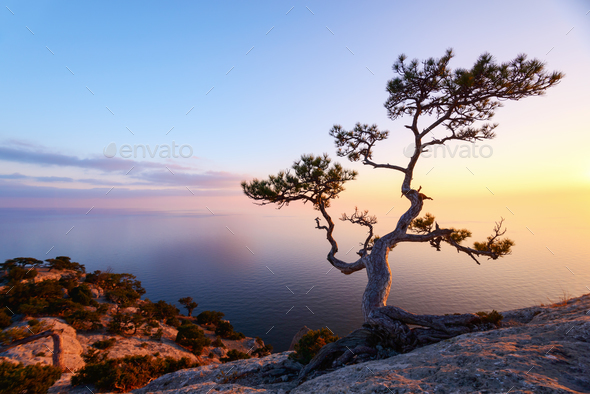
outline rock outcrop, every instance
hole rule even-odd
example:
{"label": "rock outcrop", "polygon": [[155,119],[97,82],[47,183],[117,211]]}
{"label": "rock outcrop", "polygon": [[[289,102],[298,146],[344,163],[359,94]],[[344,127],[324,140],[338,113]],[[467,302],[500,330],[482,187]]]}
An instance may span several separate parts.
{"label": "rock outcrop", "polygon": [[389,358],[365,362],[310,376],[304,383],[294,378],[300,365],[288,359],[289,352],[274,354],[264,358],[239,361],[184,370],[160,377],[135,393],[207,393],[211,392],[238,393],[290,393],[294,394],[317,393],[489,393],[590,393],[590,294],[556,305],[535,307],[505,312],[502,329],[466,334]]}
{"label": "rock outcrop", "polygon": [[[84,361],[81,356],[83,349],[78,339],[76,330],[58,318],[39,318],[38,320],[43,323],[44,327],[51,327],[55,330],[64,330],[60,335],[62,340],[63,348],[63,360],[65,368],[74,372],[85,365]],[[46,365],[53,365],[52,355],[54,348],[52,337],[46,337],[26,344],[20,345],[2,353],[2,359],[8,359],[28,365],[32,365],[39,363]],[[36,334],[40,329],[33,327],[31,333]],[[27,327],[26,321],[15,327],[23,326]]]}

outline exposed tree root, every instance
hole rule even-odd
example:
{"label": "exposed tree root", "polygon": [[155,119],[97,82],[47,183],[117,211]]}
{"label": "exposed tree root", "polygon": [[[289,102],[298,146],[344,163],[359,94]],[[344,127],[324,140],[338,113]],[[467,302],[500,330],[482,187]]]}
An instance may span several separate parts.
{"label": "exposed tree root", "polygon": [[[416,315],[397,307],[391,306],[383,306],[372,311],[363,327],[354,331],[349,335],[323,347],[320,351],[300,373],[299,379],[303,380],[313,372],[366,360],[375,356],[379,357],[384,354],[378,349],[389,348],[399,353],[405,353],[419,347],[434,343],[466,333],[477,331],[483,331],[498,328],[498,325],[484,321],[477,314],[437,315]],[[411,328],[407,325],[417,326]]]}

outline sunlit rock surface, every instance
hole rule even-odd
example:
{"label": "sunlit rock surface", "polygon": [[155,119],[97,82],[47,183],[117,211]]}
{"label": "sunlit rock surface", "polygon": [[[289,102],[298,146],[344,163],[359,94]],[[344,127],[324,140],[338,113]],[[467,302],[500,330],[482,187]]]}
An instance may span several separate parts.
{"label": "sunlit rock surface", "polygon": [[243,360],[220,365],[212,365],[180,371],[160,377],[135,393],[288,393],[298,394],[309,393],[531,393],[590,393],[590,294],[556,305],[534,307],[505,312],[505,327],[497,330],[467,334],[394,357],[352,365],[314,377],[299,385],[295,377],[299,365],[288,359],[289,352],[276,354],[260,359]]}

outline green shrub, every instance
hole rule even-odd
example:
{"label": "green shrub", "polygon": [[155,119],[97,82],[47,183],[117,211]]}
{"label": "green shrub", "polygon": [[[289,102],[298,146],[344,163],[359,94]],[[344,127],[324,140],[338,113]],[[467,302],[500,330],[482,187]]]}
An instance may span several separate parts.
{"label": "green shrub", "polygon": [[125,392],[142,387],[152,380],[164,374],[170,373],[178,370],[198,366],[198,364],[194,364],[187,358],[183,358],[176,360],[170,357],[162,358],[156,358],[149,356],[127,356],[123,358],[104,360],[98,363],[87,365],[78,371],[72,378],[72,385],[84,385],[93,384],[100,390],[121,392]]}
{"label": "green shrub", "polygon": [[337,341],[339,337],[326,328],[322,328],[318,330],[311,331],[304,335],[295,346],[295,353],[291,354],[289,357],[305,365],[309,363],[322,347],[329,343]]}
{"label": "green shrub", "polygon": [[5,263],[0,264],[0,270],[9,270],[15,267],[25,268],[26,266],[36,267],[42,264],[44,262],[35,258],[27,257],[16,257],[18,258],[10,259],[6,260]]}
{"label": "green shrub", "polygon": [[95,348],[89,348],[86,352],[81,355],[87,365],[94,364],[96,364],[102,362],[107,359],[108,353],[109,352],[103,352]]}
{"label": "green shrub", "polygon": [[217,338],[210,344],[215,347],[226,348],[225,344],[223,343],[219,337],[215,337]]}
{"label": "green shrub", "polygon": [[233,326],[229,322],[225,321],[220,321],[217,325],[215,330],[215,334],[225,339],[237,340],[245,338],[245,335],[239,332],[235,332]]}
{"label": "green shrub", "polygon": [[247,354],[233,349],[229,351],[225,357],[220,358],[220,361],[224,363],[238,360],[243,359],[247,359],[252,358]]}
{"label": "green shrub", "polygon": [[76,262],[71,262],[71,258],[67,256],[58,256],[54,259],[50,259],[44,260],[49,264],[47,264],[50,269],[50,271],[54,269],[57,270],[73,270],[81,273],[85,273],[85,266]]}
{"label": "green shrub", "polygon": [[163,335],[163,329],[161,328],[159,328],[155,333],[150,336],[150,338],[154,340],[161,341],[161,339]]}
{"label": "green shrub", "polygon": [[225,316],[222,312],[214,311],[205,311],[200,313],[197,317],[197,323],[201,325],[210,325],[208,324],[217,325],[221,320],[221,318]]}
{"label": "green shrub", "polygon": [[64,276],[58,280],[58,283],[69,292],[71,290],[79,284],[78,280],[76,278],[69,276]]}
{"label": "green shrub", "polygon": [[475,313],[481,318],[482,323],[491,323],[495,325],[500,325],[501,320],[503,319],[503,315],[496,311],[497,310],[491,310],[493,311],[489,313],[485,312],[479,312]]}
{"label": "green shrub", "polygon": [[4,393],[17,393],[38,394],[47,393],[48,389],[61,377],[61,372],[59,368],[48,365],[44,366],[40,364],[24,366],[23,364],[14,364],[10,362],[0,362],[0,389]]}
{"label": "green shrub", "polygon": [[151,320],[146,323],[147,327],[154,328],[158,328],[160,326],[158,322],[155,320]]}
{"label": "green shrub", "polygon": [[27,322],[27,324],[32,327],[33,327],[40,324],[40,321],[37,319],[32,319]]}
{"label": "green shrub", "polygon": [[0,329],[3,329],[8,327],[12,324],[11,317],[7,315],[5,311],[4,310],[0,310]]}
{"label": "green shrub", "polygon": [[96,313],[100,315],[104,315],[108,310],[109,309],[109,305],[104,303],[103,304],[99,304],[96,308]]}
{"label": "green shrub", "polygon": [[7,277],[8,281],[12,283],[20,281],[26,279],[31,279],[37,276],[38,272],[34,269],[27,269],[19,267],[12,267],[8,272]]}
{"label": "green shrub", "polygon": [[68,314],[65,318],[66,322],[76,329],[79,330],[97,330],[103,328],[103,324],[100,318],[100,314],[96,312],[85,310],[79,310]]}
{"label": "green shrub", "polygon": [[204,331],[200,329],[197,325],[191,324],[186,324],[179,327],[177,335],[175,342],[189,349],[193,354],[197,355],[201,355],[203,348],[211,344],[211,340],[204,335]]}
{"label": "green shrub", "polygon": [[[108,323],[107,328],[108,331],[114,334],[127,335],[135,335],[138,328],[142,325],[145,320],[143,316],[137,313],[136,314],[122,313],[114,313],[110,322]],[[131,332],[129,331],[134,330]]]}
{"label": "green shrub", "polygon": [[100,340],[93,343],[92,346],[93,347],[97,349],[103,350],[113,347],[117,340],[116,338],[111,338],[104,340]]}
{"label": "green shrub", "polygon": [[73,301],[82,305],[87,306],[91,304],[92,300],[92,293],[90,289],[87,284],[83,284],[70,290],[69,295],[72,300]]}
{"label": "green shrub", "polygon": [[181,324],[180,320],[176,317],[171,317],[166,320],[166,324],[174,327],[177,328],[181,326]]}
{"label": "green shrub", "polygon": [[134,275],[126,273],[119,274],[97,270],[93,273],[86,275],[85,282],[97,285],[98,286],[105,290],[107,299],[121,306],[129,306],[135,303],[146,292]]}
{"label": "green shrub", "polygon": [[273,349],[273,346],[269,344],[268,344],[256,349],[252,352],[253,356],[260,357],[262,357],[267,356],[271,354]]}

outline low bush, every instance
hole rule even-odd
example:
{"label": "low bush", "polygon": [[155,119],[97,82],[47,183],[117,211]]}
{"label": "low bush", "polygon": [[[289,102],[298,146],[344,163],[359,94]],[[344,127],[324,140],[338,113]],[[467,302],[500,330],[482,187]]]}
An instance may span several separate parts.
{"label": "low bush", "polygon": [[0,362],[0,387],[3,393],[16,393],[39,394],[47,393],[48,389],[60,378],[62,373],[59,368],[49,365],[44,366],[40,364],[24,366],[23,364],[14,364],[10,362]]}
{"label": "low bush", "polygon": [[0,329],[3,329],[8,327],[12,324],[11,317],[7,315],[5,311],[4,310],[0,310]]}
{"label": "low bush", "polygon": [[159,328],[156,332],[151,335],[150,338],[157,341],[161,341],[162,335],[163,337],[163,329],[161,328]]}
{"label": "low bush", "polygon": [[226,348],[225,344],[223,343],[219,337],[215,337],[217,338],[210,344],[215,347]]}
{"label": "low bush", "polygon": [[47,264],[50,269],[50,271],[54,269],[57,270],[72,270],[76,271],[80,273],[85,273],[85,266],[76,262],[72,262],[70,257],[66,256],[58,256],[54,259],[49,259],[45,260]]}
{"label": "low bush", "polygon": [[181,324],[180,320],[176,317],[171,317],[166,320],[166,324],[171,326],[177,328],[181,326]]}
{"label": "low bush", "polygon": [[73,288],[69,291],[69,295],[71,300],[82,305],[87,306],[92,303],[92,293],[90,289],[85,283],[81,285]]}
{"label": "low bush", "polygon": [[191,324],[186,324],[179,327],[177,335],[175,342],[189,349],[194,354],[198,356],[201,355],[203,348],[211,344],[211,340],[204,335],[204,331],[200,329],[197,325]]}
{"label": "low bush", "polygon": [[92,364],[96,364],[104,361],[107,357],[109,352],[103,352],[95,348],[90,348],[84,353],[82,353],[81,357],[83,358],[84,362],[88,365]]}
{"label": "low bush", "polygon": [[10,283],[18,282],[25,279],[31,279],[37,276],[38,274],[37,270],[33,269],[27,269],[19,267],[13,267],[8,271],[7,278]]}
{"label": "low bush", "polygon": [[233,349],[229,351],[225,357],[220,358],[220,361],[224,363],[238,360],[243,359],[247,359],[252,358],[247,354]]}
{"label": "low bush", "polygon": [[112,316],[112,320],[108,323],[107,328],[108,331],[114,334],[125,335],[135,335],[138,328],[142,325],[144,321],[144,317],[138,313],[134,314],[124,313],[117,313]]}
{"label": "low bush", "polygon": [[103,328],[103,324],[101,321],[99,313],[86,310],[79,310],[68,314],[65,318],[66,322],[76,329],[79,330],[97,330]]}
{"label": "low bush", "polygon": [[220,323],[223,316],[224,317],[224,313],[216,311],[205,311],[197,315],[197,323],[201,325],[216,325]]}
{"label": "low bush", "polygon": [[93,384],[100,390],[120,392],[125,392],[142,387],[152,380],[162,375],[182,369],[195,367],[199,364],[194,364],[187,358],[182,358],[178,360],[168,357],[164,358],[149,356],[127,356],[123,358],[104,360],[100,362],[92,364],[88,364],[77,372],[72,378],[72,386]]}
{"label": "low bush", "polygon": [[289,357],[305,365],[309,363],[322,347],[329,343],[337,341],[339,337],[326,328],[311,331],[304,335],[295,346],[295,353],[292,353]]}
{"label": "low bush", "polygon": [[498,326],[503,318],[503,317],[504,316],[495,310],[491,310],[493,311],[489,313],[485,312],[479,312],[475,313],[481,318],[482,323],[491,323]]}
{"label": "low bush", "polygon": [[215,330],[215,334],[225,339],[238,340],[245,338],[245,336],[243,333],[234,331],[233,326],[229,322],[225,321],[220,321],[217,325]]}
{"label": "low bush", "polygon": [[273,347],[273,346],[268,344],[256,349],[252,352],[252,355],[258,357],[262,357],[270,355],[272,353]]}
{"label": "low bush", "polygon": [[111,338],[104,340],[100,340],[93,343],[92,346],[93,347],[97,349],[104,350],[112,347],[117,342],[116,338]]}

